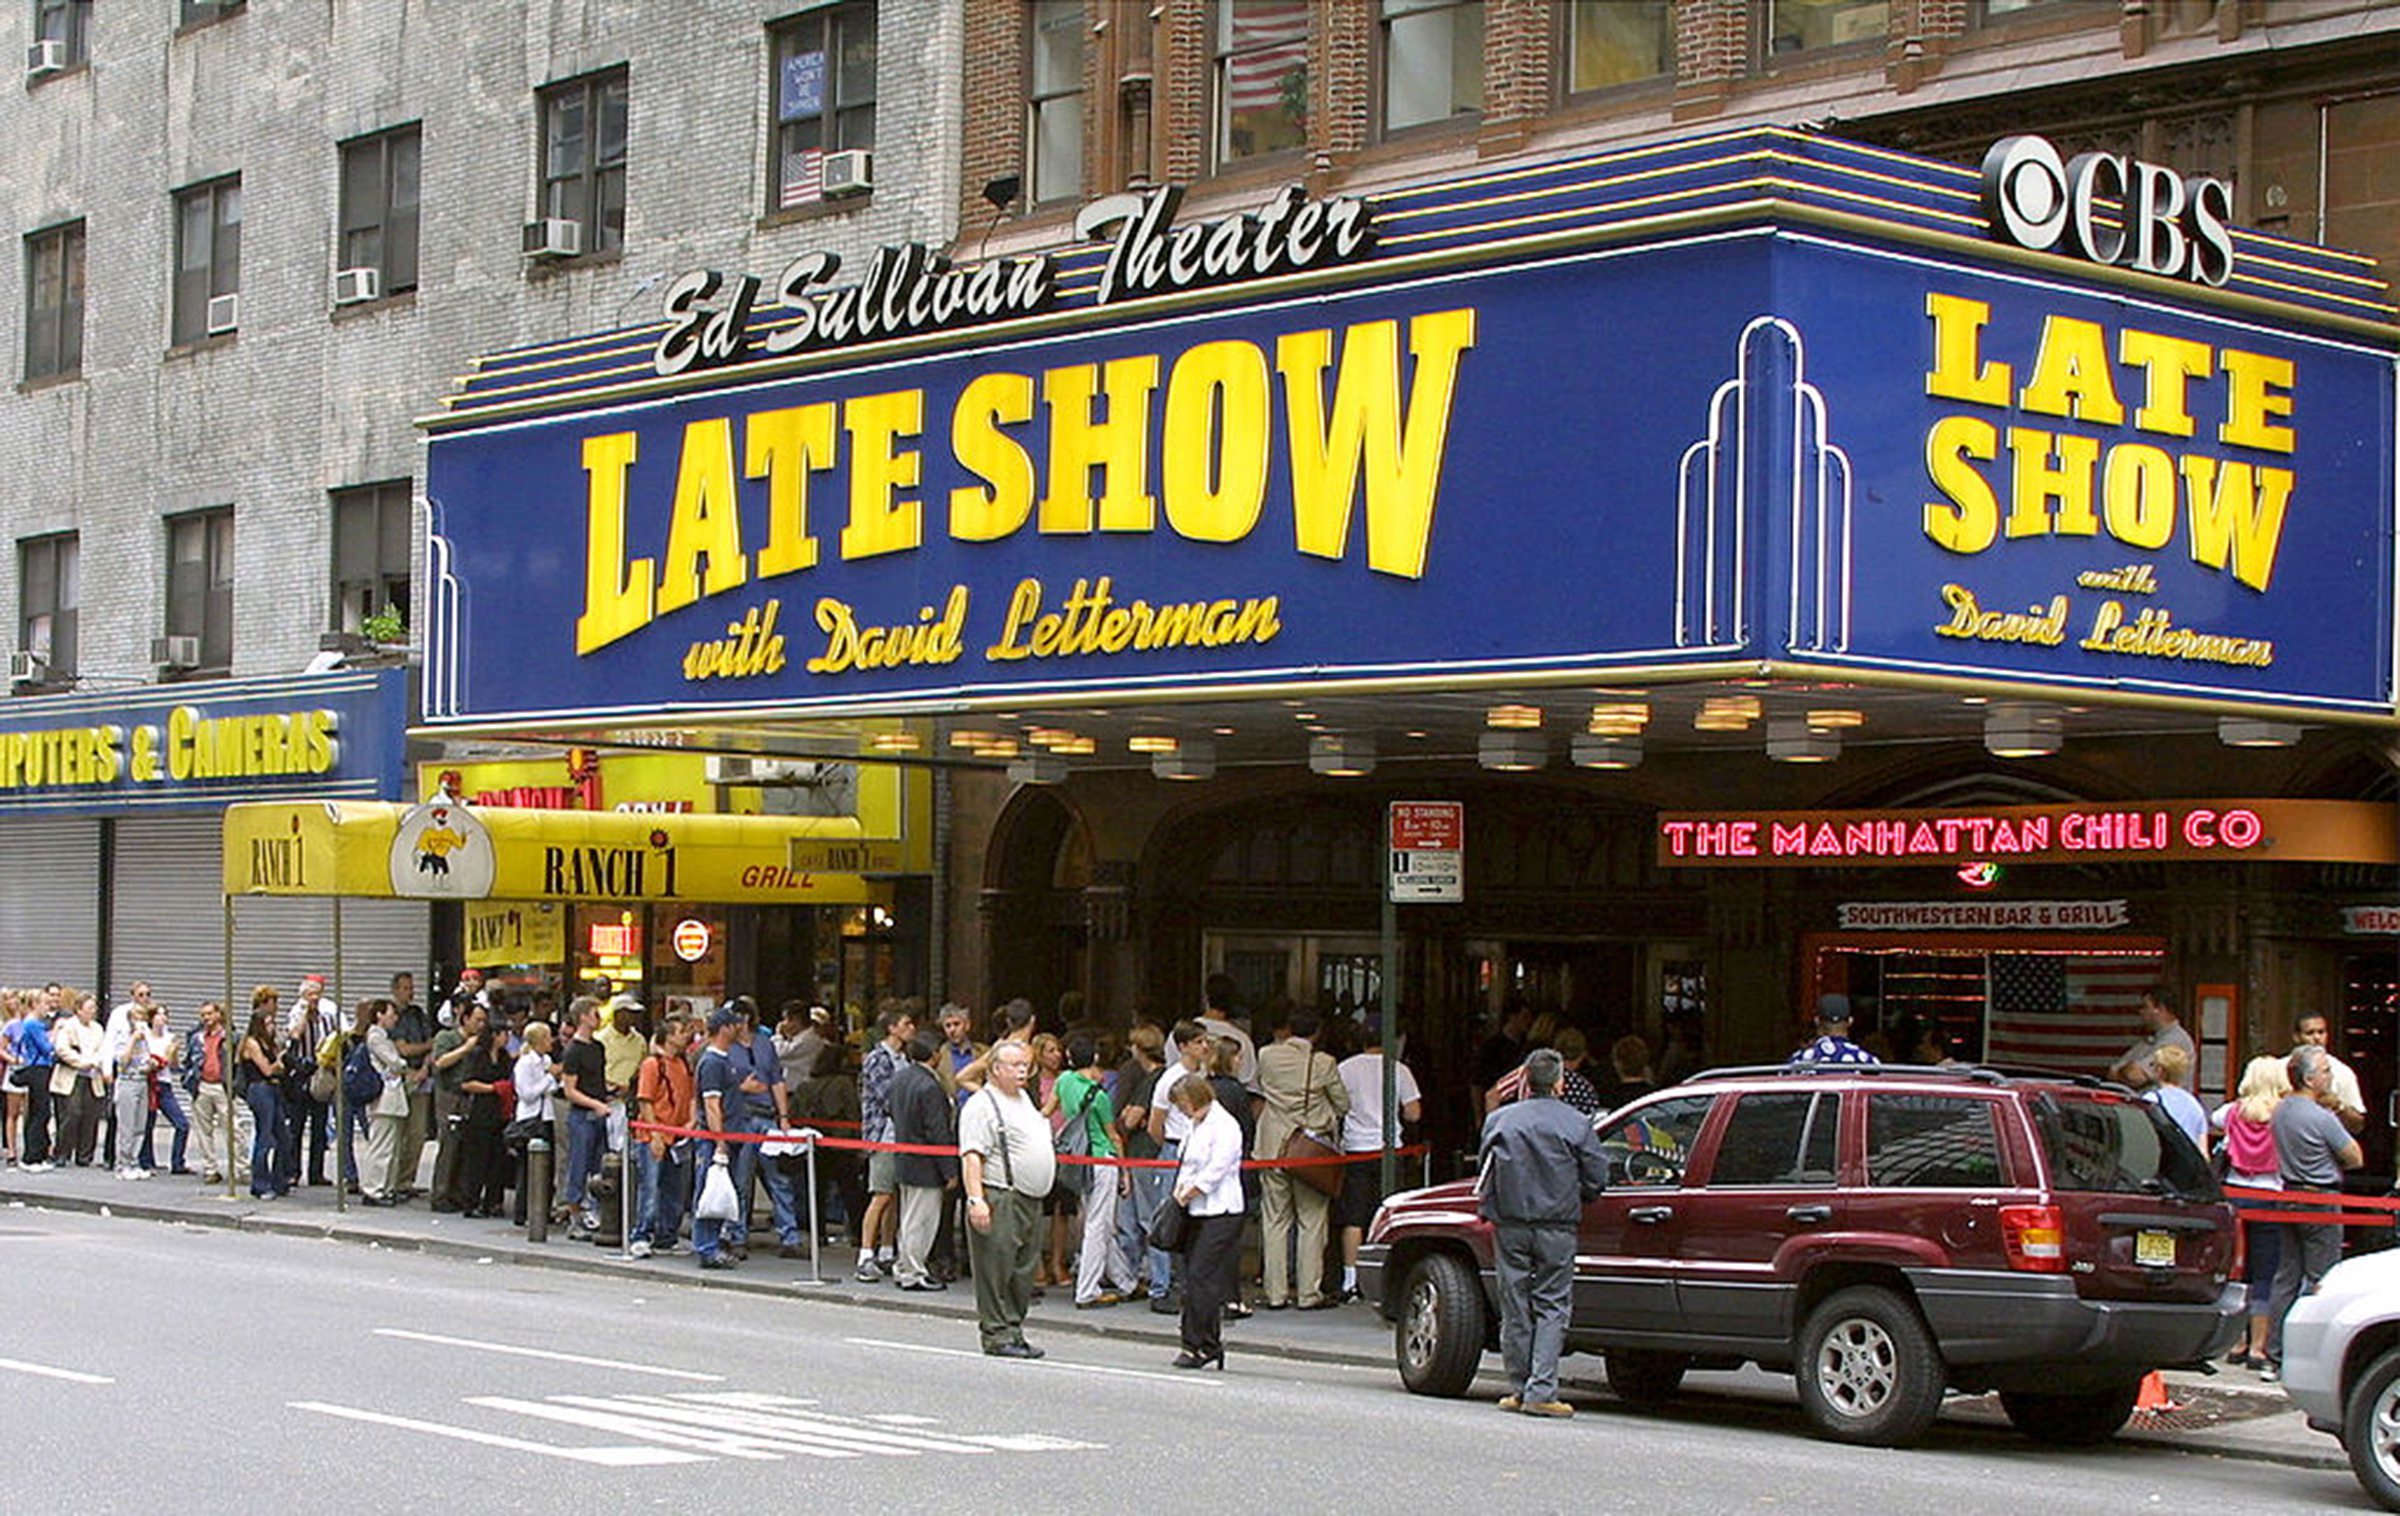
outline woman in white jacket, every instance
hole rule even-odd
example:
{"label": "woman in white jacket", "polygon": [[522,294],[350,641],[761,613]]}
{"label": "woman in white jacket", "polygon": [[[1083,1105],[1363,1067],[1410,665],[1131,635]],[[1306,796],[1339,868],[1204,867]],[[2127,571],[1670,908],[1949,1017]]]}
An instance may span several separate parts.
{"label": "woman in white jacket", "polygon": [[415,1173],[401,1173],[401,1138],[409,1113],[409,1096],[404,1082],[407,1064],[392,1035],[399,1008],[389,999],[376,999],[360,1003],[359,1022],[365,1029],[365,1047],[371,1064],[382,1079],[382,1089],[368,1110],[368,1152],[360,1171],[363,1204],[385,1208],[398,1203]]}
{"label": "woman in white jacket", "polygon": [[1185,1207],[1194,1224],[1186,1257],[1185,1301],[1181,1321],[1181,1354],[1172,1362],[1181,1369],[1223,1368],[1222,1316],[1224,1305],[1235,1296],[1244,1205],[1241,1182],[1242,1140],[1238,1121],[1217,1099],[1207,1078],[1186,1078],[1176,1083],[1169,1097],[1191,1120],[1191,1131],[1182,1144],[1172,1199]]}

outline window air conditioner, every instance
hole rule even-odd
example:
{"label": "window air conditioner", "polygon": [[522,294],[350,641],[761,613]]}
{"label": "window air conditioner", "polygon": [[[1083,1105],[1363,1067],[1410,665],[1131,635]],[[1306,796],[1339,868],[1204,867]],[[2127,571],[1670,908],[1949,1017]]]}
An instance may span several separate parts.
{"label": "window air conditioner", "polygon": [[336,305],[356,304],[375,300],[380,297],[380,270],[373,267],[339,269],[335,275],[334,300]]}
{"label": "window air conditioner", "polygon": [[751,757],[734,755],[708,755],[704,762],[705,780],[712,785],[748,785],[755,782],[756,770],[759,766]]}
{"label": "window air conditioner", "polygon": [[206,332],[211,336],[232,332],[239,327],[239,293],[212,296],[207,302],[205,324]]}
{"label": "window air conditioner", "polygon": [[575,257],[581,253],[581,223],[561,218],[545,218],[525,224],[522,234],[522,250],[525,257],[534,259]]}
{"label": "window air conditioner", "polygon": [[200,638],[190,635],[165,635],[151,639],[151,661],[161,669],[184,670],[198,667],[200,660]]}
{"label": "window air conditioner", "polygon": [[68,62],[66,41],[59,39],[46,39],[33,43],[27,50],[27,74],[29,78],[38,78],[63,71]]}
{"label": "window air conditioner", "polygon": [[44,682],[48,675],[48,662],[42,654],[30,651],[18,651],[11,654],[10,669],[11,682],[17,684],[38,684]]}
{"label": "window air conditioner", "polygon": [[871,155],[867,150],[846,150],[826,154],[822,161],[822,194],[828,198],[866,194],[872,190]]}

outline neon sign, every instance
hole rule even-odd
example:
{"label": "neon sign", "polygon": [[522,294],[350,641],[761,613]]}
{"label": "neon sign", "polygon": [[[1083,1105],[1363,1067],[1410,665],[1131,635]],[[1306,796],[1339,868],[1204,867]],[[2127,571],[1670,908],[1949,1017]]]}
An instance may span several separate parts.
{"label": "neon sign", "polygon": [[1663,867],[1939,865],[1961,872],[2002,859],[2025,862],[2125,859],[2177,860],[2271,858],[2277,861],[2400,862],[2394,820],[2387,808],[2346,802],[2259,799],[2165,801],[1948,810],[1833,811],[1774,813],[1667,813],[1658,822],[1658,861]]}

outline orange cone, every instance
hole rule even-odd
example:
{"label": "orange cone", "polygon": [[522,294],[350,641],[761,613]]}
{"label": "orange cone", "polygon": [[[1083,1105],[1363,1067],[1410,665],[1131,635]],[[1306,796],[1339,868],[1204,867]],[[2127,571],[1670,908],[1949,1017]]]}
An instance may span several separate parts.
{"label": "orange cone", "polygon": [[2169,1395],[2161,1373],[2155,1370],[2146,1375],[2141,1383],[2135,1408],[2136,1413],[2170,1413],[2182,1408]]}

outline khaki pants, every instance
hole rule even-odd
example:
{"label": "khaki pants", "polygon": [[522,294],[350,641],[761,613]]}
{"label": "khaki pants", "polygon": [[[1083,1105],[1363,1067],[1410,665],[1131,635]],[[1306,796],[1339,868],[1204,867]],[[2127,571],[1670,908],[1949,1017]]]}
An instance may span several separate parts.
{"label": "khaki pants", "polygon": [[431,1090],[410,1090],[409,1110],[400,1134],[393,1182],[398,1190],[416,1188],[421,1167],[424,1148],[432,1129],[434,1103]]}
{"label": "khaki pants", "polygon": [[895,1281],[902,1286],[919,1286],[928,1282],[928,1255],[938,1232],[941,1212],[948,1190],[938,1186],[900,1185],[899,1190],[899,1223]]}
{"label": "khaki pants", "polygon": [[246,1184],[250,1176],[250,1153],[254,1138],[253,1117],[247,1102],[233,1099],[221,1084],[200,1084],[193,1098],[193,1132],[189,1151],[199,1157],[196,1165],[204,1175],[221,1181],[225,1176],[227,1124],[229,1115],[233,1126],[232,1177],[236,1184]]}
{"label": "khaki pants", "polygon": [[1041,1200],[989,1183],[985,1195],[990,1204],[990,1231],[968,1231],[980,1337],[986,1352],[1004,1344],[1023,1341],[1022,1324],[1031,1304],[1033,1282],[1045,1226]]}
{"label": "khaki pants", "polygon": [[[1314,1305],[1323,1298],[1323,1270],[1328,1238],[1329,1196],[1296,1182],[1286,1170],[1269,1170],[1261,1175],[1261,1212],[1264,1261],[1264,1299],[1269,1304],[1294,1302],[1302,1306]],[[1297,1274],[1287,1259],[1287,1246],[1297,1232]]]}
{"label": "khaki pants", "polygon": [[369,1118],[366,1155],[359,1166],[362,1194],[377,1198],[388,1198],[396,1194],[399,1187],[396,1171],[401,1153],[401,1137],[408,1118],[400,1114],[377,1114]]}

